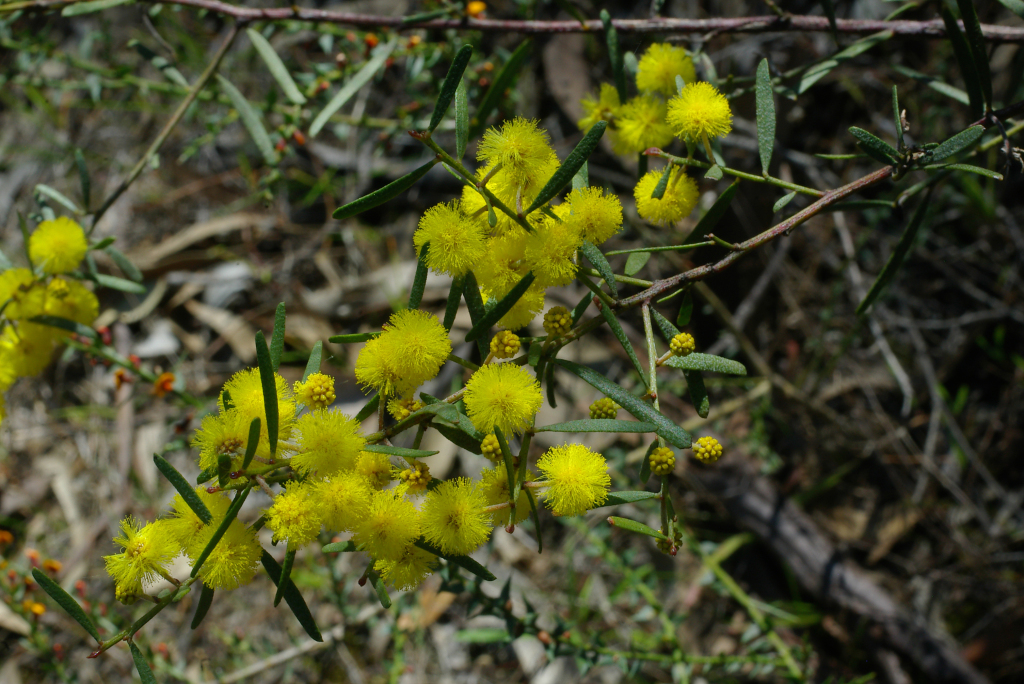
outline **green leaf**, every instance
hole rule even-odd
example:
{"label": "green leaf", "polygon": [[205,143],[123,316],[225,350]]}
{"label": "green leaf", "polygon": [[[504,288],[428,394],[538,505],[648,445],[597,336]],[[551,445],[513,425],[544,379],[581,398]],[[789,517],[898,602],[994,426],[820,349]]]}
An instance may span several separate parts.
{"label": "green leaf", "polygon": [[354,541],[348,540],[350,541],[335,542],[323,546],[321,550],[324,553],[351,552],[358,552],[358,547]]}
{"label": "green leaf", "polygon": [[536,432],[588,433],[593,432],[622,433],[649,433],[657,431],[657,425],[651,423],[612,419],[582,419],[532,428]]}
{"label": "green leaf", "polygon": [[684,370],[684,376],[687,382],[688,390],[691,400],[698,414],[702,418],[707,418],[710,410],[710,403],[708,393],[701,372],[696,370]]}
{"label": "green leaf", "polygon": [[359,423],[365,420],[378,409],[380,401],[380,394],[375,394],[361,410],[357,414],[354,419]]}
{"label": "green leaf", "polygon": [[981,138],[985,130],[983,126],[971,126],[944,141],[931,151],[930,161],[935,162],[945,159],[954,155],[965,149]]}
{"label": "green leaf", "polygon": [[376,570],[371,567],[367,571],[366,575],[372,586],[380,603],[385,610],[389,609],[392,603],[386,587]]}
{"label": "green leaf", "polygon": [[667,186],[674,168],[672,164],[668,164],[665,168],[658,182],[652,192],[651,199],[662,199],[667,189]]}
{"label": "green leaf", "polygon": [[863,300],[857,308],[856,313],[861,316],[874,303],[888,284],[894,279],[911,248],[927,212],[931,193],[929,192],[916,209],[890,257]]}
{"label": "green leaf", "polygon": [[773,206],[773,213],[778,212],[787,205],[794,199],[796,195],[796,190],[785,195],[778,200]]}
{"label": "green leaf", "polygon": [[690,434],[649,405],[593,369],[564,359],[555,359],[554,362],[576,375],[621,406],[640,421],[654,423],[657,427],[655,432],[671,445],[681,449],[689,448],[692,442]]}
{"label": "green leaf", "polygon": [[825,76],[842,63],[851,59],[869,50],[875,46],[892,38],[894,34],[891,30],[887,30],[867,36],[853,43],[830,58],[811,66],[805,71],[797,88],[797,94],[804,94],[812,85]]}
{"label": "green leaf", "polygon": [[477,439],[470,433],[463,429],[463,425],[461,421],[453,427],[436,421],[431,423],[431,427],[436,430],[449,441],[461,448],[472,453],[480,455],[482,452],[481,445],[482,439]]}
{"label": "green leaf", "polygon": [[134,39],[129,41],[128,46],[134,48],[142,58],[147,60],[154,68],[158,69],[167,80],[188,89],[190,85],[183,75],[167,59],[155,52],[139,41]]}
{"label": "green leaf", "polygon": [[821,0],[822,9],[828,20],[832,36],[836,43],[839,41],[836,21],[835,10],[832,0]]}
{"label": "green leaf", "polygon": [[261,421],[259,417],[254,417],[251,422],[247,438],[246,450],[244,454],[242,468],[244,470],[248,468],[251,463],[257,449],[259,441],[261,429]]}
{"label": "green leaf", "polygon": [[374,77],[376,73],[386,62],[391,53],[397,45],[397,40],[393,40],[386,44],[377,46],[373,51],[373,55],[363,66],[332,98],[320,113],[316,116],[309,129],[309,137],[316,137],[334,114],[353,96]]}
{"label": "green leaf", "polygon": [[532,272],[528,272],[496,305],[476,321],[465,337],[466,341],[476,341],[504,316],[525,294],[529,287],[533,284],[535,277]]}
{"label": "green leaf", "polygon": [[638,491],[619,491],[617,492],[609,492],[606,502],[594,508],[598,508],[637,502],[647,500],[660,498],[660,494],[656,492]]}
{"label": "green leaf", "polygon": [[90,205],[91,187],[91,181],[90,177],[83,154],[80,148],[76,148],[74,156],[78,173],[83,201],[84,206],[88,210]]}
{"label": "green leaf", "polygon": [[973,116],[980,117],[984,111],[984,98],[980,82],[980,77],[969,45],[961,31],[955,17],[945,2],[940,2],[938,7],[946,29],[946,34],[953,48],[954,54],[958,63],[967,93],[971,112]]}
{"label": "green leaf", "polygon": [[146,287],[140,284],[124,279],[104,274],[96,273],[89,273],[86,277],[100,286],[120,291],[136,294],[144,295],[148,292]]}
{"label": "green leaf", "polygon": [[[671,339],[680,333],[679,329],[653,308],[651,308],[652,319],[658,326],[662,334],[666,341],[671,342]],[[690,294],[689,288],[685,293]],[[691,295],[691,308],[692,306],[692,293]],[[680,325],[686,325],[685,322]]]}
{"label": "green leaf", "polygon": [[997,180],[1003,180],[1003,174],[980,167],[967,164],[947,164],[945,165],[931,165],[920,167],[924,169],[943,169],[965,171]]}
{"label": "green leaf", "polygon": [[881,163],[889,165],[896,164],[899,158],[899,153],[892,146],[865,130],[855,127],[850,127],[849,131],[858,141],[861,148],[871,157]]}
{"label": "green leaf", "polygon": [[463,45],[457,53],[440,88],[439,92],[427,131],[432,133],[442,120],[460,84],[462,84],[463,76],[472,55],[473,49],[471,45]]}
{"label": "green leaf", "polygon": [[608,522],[613,526],[632,532],[649,536],[662,541],[671,541],[669,538],[660,532],[644,524],[629,519],[613,516],[608,518]]}
{"label": "green leaf", "polygon": [[468,556],[446,555],[431,545],[421,538],[414,542],[415,545],[423,550],[445,559],[450,563],[457,566],[486,581],[493,581],[497,579],[488,569],[475,560]]}
{"label": "green leaf", "polygon": [[[284,599],[306,633],[315,641],[322,642],[323,638],[303,598],[293,582],[289,580],[284,592]],[[281,569],[278,563],[268,552],[264,551],[262,556],[261,561],[267,573],[276,586],[281,573]]]}
{"label": "green leaf", "polygon": [[893,84],[892,89],[892,104],[894,120],[894,123],[897,133],[898,146],[900,150],[905,148],[903,125],[902,124],[898,99],[897,87]]}
{"label": "green leaf", "polygon": [[692,316],[693,306],[693,302],[692,291],[688,288],[684,291],[676,321],[677,325],[682,327],[688,325]]}
{"label": "green leaf", "polygon": [[143,276],[140,270],[118,249],[112,245],[108,245],[102,249],[114,262],[123,273],[131,280],[138,283],[142,282]]}
{"label": "green leaf", "polygon": [[196,484],[203,484],[214,478],[218,473],[218,467],[215,465],[200,472],[197,478]]}
{"label": "green leaf", "polygon": [[531,509],[531,515],[535,528],[538,545],[538,554],[542,553],[543,548],[542,533],[537,503],[533,494],[529,489],[524,492]]}
{"label": "green leaf", "polygon": [[84,213],[72,200],[50,186],[43,184],[37,184],[34,191],[38,194],[43,195],[57,202],[74,213],[80,215]]}
{"label": "green leaf", "polygon": [[128,642],[132,658],[141,680],[142,684],[157,684],[157,681],[151,669],[140,650],[133,640]]}
{"label": "green leaf", "polygon": [[454,323],[462,298],[464,286],[464,281],[463,276],[457,276],[453,278],[451,287],[446,302],[446,307],[443,322],[443,326],[446,330],[450,331]]}
{"label": "green leaf", "polygon": [[586,161],[576,173],[572,181],[572,189],[575,190],[583,189],[589,187],[589,175],[588,164]]}
{"label": "green leaf", "polygon": [[[517,483],[517,471],[509,445],[500,427],[494,425],[494,434],[499,444],[506,470],[508,485],[510,489],[515,487]],[[515,495],[511,498],[515,501]]]}
{"label": "green leaf", "polygon": [[259,330],[255,336],[255,344],[264,400],[270,450],[272,456],[276,455],[279,426],[279,411],[275,372],[273,371],[271,356],[263,332]]}
{"label": "green leaf", "polygon": [[724,190],[716,200],[712,206],[704,215],[693,230],[691,234],[697,236],[702,236],[711,233],[719,221],[724,215],[728,209],[737,191],[740,181],[737,179]]}
{"label": "green leaf", "polygon": [[[466,302],[474,328],[487,312],[484,306],[478,283],[472,271],[470,271],[464,276],[463,285],[463,296]],[[481,336],[476,339],[478,350],[483,358],[487,356],[487,344]]]}
{"label": "green leaf", "polygon": [[289,548],[286,552],[280,575],[277,584],[277,589],[273,604],[276,608],[283,597],[283,589],[290,584],[290,576],[296,553],[296,549]]}
{"label": "green leaf", "polygon": [[665,365],[682,370],[693,370],[705,372],[714,372],[744,376],[748,374],[744,365],[731,359],[702,353],[695,352],[684,356],[672,356],[665,361]]}
{"label": "green leaf", "polygon": [[203,584],[196,610],[192,621],[190,627],[193,630],[197,629],[207,614],[211,606],[214,595],[214,589],[204,584]]}
{"label": "green leaf", "polygon": [[215,74],[223,91],[227,96],[238,113],[243,124],[255,143],[267,165],[274,166],[277,162],[277,156],[267,132],[262,122],[261,116],[236,87],[227,79],[219,74]]}
{"label": "green leaf", "polygon": [[396,456],[406,458],[422,458],[431,456],[440,452],[391,446],[387,445],[371,444],[366,444],[363,448],[364,451],[387,454],[391,456]]}
{"label": "green leaf", "polygon": [[135,0],[90,0],[92,1],[70,5],[63,8],[61,15],[65,17],[77,16],[100,11],[127,4],[134,4]]}
{"label": "green leaf", "polygon": [[528,209],[524,212],[524,216],[528,215],[552,199],[569,183],[596,148],[607,126],[607,122],[602,120],[595,123],[542,188]]}
{"label": "green leaf", "polygon": [[712,163],[714,164],[705,172],[704,178],[707,179],[717,181],[722,179],[724,175],[722,168],[716,163]]}
{"label": "green leaf", "polygon": [[247,34],[260,56],[266,64],[274,78],[281,87],[286,97],[293,103],[301,105],[306,103],[306,99],[299,90],[286,67],[274,49],[262,34],[249,27]]}
{"label": "green leaf", "polygon": [[223,519],[220,523],[204,549],[194,564],[190,576],[196,577],[207,559],[227,530],[231,523],[235,520],[251,489],[249,486],[237,492]]}
{"label": "green leaf", "polygon": [[572,323],[574,327],[577,324],[589,306],[592,300],[592,295],[588,292],[574,308],[572,314]]}
{"label": "green leaf", "polygon": [[189,507],[204,524],[212,523],[212,515],[192,486],[187,481],[169,462],[158,454],[154,454],[153,459],[157,468],[172,485]]}
{"label": "green leaf", "polygon": [[272,367],[275,372],[279,369],[284,346],[284,339],[286,322],[285,303],[281,302],[276,306],[275,317],[275,321],[269,349]]}
{"label": "green leaf", "polygon": [[468,138],[478,138],[484,131],[488,117],[497,107],[506,90],[511,87],[521,68],[526,62],[532,47],[532,40],[524,40],[515,50],[496,77],[486,93],[477,110],[476,115],[472,120]]}
{"label": "green leaf", "polygon": [[474,629],[457,630],[455,636],[456,641],[463,643],[478,644],[507,643],[512,641],[511,635],[503,628],[478,628]]}
{"label": "green leaf", "polygon": [[999,2],[1009,9],[1020,18],[1024,19],[1024,0],[999,0]]}
{"label": "green leaf", "polygon": [[32,574],[37,584],[73,619],[77,622],[98,642],[102,641],[98,630],[82,608],[72,596],[63,590],[60,585],[38,568],[32,568]]}
{"label": "green leaf", "polygon": [[650,457],[653,452],[659,445],[659,441],[655,440],[648,447],[643,458],[639,472],[639,482],[642,484],[646,484],[649,480],[651,475],[650,464]]}
{"label": "green leaf", "polygon": [[648,386],[648,379],[642,366],[625,332],[613,311],[608,306],[601,306],[600,312],[605,321],[624,350],[627,354],[645,386]]}
{"label": "green leaf", "polygon": [[627,276],[633,276],[643,268],[649,260],[651,256],[650,252],[635,252],[628,255],[624,270],[624,271]]}
{"label": "green leaf", "polygon": [[936,78],[900,65],[893,65],[894,69],[901,74],[924,84],[936,91],[964,105],[970,105],[970,100],[968,94],[964,91],[954,87]]}
{"label": "green leaf", "polygon": [[627,85],[622,52],[619,43],[616,29],[612,23],[610,15],[606,9],[602,9],[599,15],[606,34],[606,43],[615,86],[621,102],[625,103],[628,98]]}
{"label": "green leaf", "polygon": [[584,241],[579,249],[582,253],[598,271],[614,297],[618,297],[617,283],[610,265],[603,253],[589,241]]}
{"label": "green leaf", "polygon": [[355,215],[389,201],[405,191],[421,178],[436,164],[437,160],[433,158],[413,171],[381,188],[366,195],[335,210],[332,216],[334,219],[341,220]]}
{"label": "green leaf", "polygon": [[982,32],[980,23],[973,0],[956,0],[964,26],[967,41],[980,81],[980,86],[985,103],[989,109],[993,103],[993,92],[985,39]]}
{"label": "green leaf", "polygon": [[422,247],[417,260],[417,264],[411,289],[407,308],[412,309],[418,309],[421,303],[429,270],[426,261],[431,243],[427,242]]}
{"label": "green leaf", "polygon": [[456,160],[461,160],[465,153],[466,148],[468,144],[469,122],[468,107],[468,97],[467,88],[464,79],[460,79],[455,95]]}
{"label": "green leaf", "polygon": [[322,341],[317,340],[312,349],[305,369],[302,378],[302,382],[306,382],[311,375],[320,371],[322,359]]}
{"label": "green leaf", "polygon": [[334,343],[355,343],[368,341],[377,337],[382,333],[379,331],[377,332],[350,334],[336,335],[328,338],[328,341]]}
{"label": "green leaf", "polygon": [[85,337],[92,339],[96,339],[98,335],[96,331],[90,327],[74,321],[60,317],[47,315],[37,315],[28,320],[36,323],[58,328]]}
{"label": "green leaf", "polygon": [[776,116],[773,96],[772,81],[767,58],[761,60],[756,72],[756,118],[759,154],[763,173],[767,177],[774,145],[776,126]]}

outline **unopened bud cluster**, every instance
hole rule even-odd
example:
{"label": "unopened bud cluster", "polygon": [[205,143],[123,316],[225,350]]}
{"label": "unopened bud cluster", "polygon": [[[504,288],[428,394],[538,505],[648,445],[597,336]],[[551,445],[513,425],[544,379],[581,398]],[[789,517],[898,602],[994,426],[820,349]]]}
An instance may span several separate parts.
{"label": "unopened bud cluster", "polygon": [[492,339],[490,345],[490,351],[496,359],[504,359],[511,358],[520,350],[521,346],[520,338],[514,333],[510,331],[504,330],[497,333]]}
{"label": "unopened bud cluster", "polygon": [[650,469],[652,473],[658,476],[662,476],[670,474],[674,470],[675,464],[675,456],[672,450],[667,447],[658,447],[651,452],[649,459]]}
{"label": "unopened bud cluster", "polygon": [[572,329],[572,316],[570,311],[564,307],[557,306],[552,308],[544,314],[543,323],[543,328],[548,335],[554,337],[558,337],[566,335]]}
{"label": "unopened bud cluster", "polygon": [[693,445],[692,449],[695,457],[699,460],[705,463],[712,463],[718,460],[723,454],[723,449],[719,442],[714,438],[709,436],[699,438]]}
{"label": "unopened bud cluster", "polygon": [[688,333],[679,333],[673,337],[670,343],[670,348],[672,353],[677,356],[685,356],[695,351],[695,341],[692,335]]}
{"label": "unopened bud cluster", "polygon": [[432,478],[428,465],[420,461],[414,461],[409,464],[409,468],[403,470],[399,473],[399,477],[403,483],[407,484],[410,492],[421,492],[425,491]]}
{"label": "unopened bud cluster", "polygon": [[615,419],[620,406],[615,403],[612,399],[606,397],[596,401],[590,405],[589,414],[591,419]]}
{"label": "unopened bud cluster", "polygon": [[485,437],[481,444],[481,450],[483,455],[490,460],[496,462],[502,460],[502,454],[500,448],[499,442],[494,434],[490,434]]}

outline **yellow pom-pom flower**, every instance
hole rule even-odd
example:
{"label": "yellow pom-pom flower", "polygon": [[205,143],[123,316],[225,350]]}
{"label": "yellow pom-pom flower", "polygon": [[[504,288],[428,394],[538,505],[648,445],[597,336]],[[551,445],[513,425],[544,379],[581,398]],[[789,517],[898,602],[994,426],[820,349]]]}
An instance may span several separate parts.
{"label": "yellow pom-pom flower", "polygon": [[548,484],[546,492],[546,502],[556,516],[571,516],[580,515],[605,501],[611,482],[607,469],[607,464],[603,456],[580,444],[567,444],[560,447],[553,447],[546,452],[537,463],[537,467],[544,475]]}
{"label": "yellow pom-pom flower", "polygon": [[518,330],[526,327],[544,308],[545,287],[535,282],[502,318],[498,320],[499,325],[511,330]]}
{"label": "yellow pom-pom flower", "polygon": [[491,530],[490,515],[484,510],[488,504],[485,495],[475,483],[467,478],[456,478],[443,482],[428,493],[422,511],[422,525],[425,539],[445,554],[469,555],[488,539]]}
{"label": "yellow pom-pom flower", "polygon": [[664,194],[661,199],[654,199],[652,195],[664,171],[660,170],[653,170],[644,175],[636,185],[634,192],[638,213],[646,220],[659,225],[667,225],[672,224],[689,215],[696,206],[699,196],[699,192],[696,182],[681,170],[673,168]]}
{"label": "yellow pom-pom flower", "polygon": [[592,403],[589,408],[589,417],[592,419],[615,419],[620,406],[611,399],[606,397]]}
{"label": "yellow pom-pom flower", "polygon": [[398,474],[398,478],[405,487],[407,492],[414,494],[420,494],[425,492],[432,479],[429,469],[427,464],[417,460],[413,460],[406,469],[400,470]]}
{"label": "yellow pom-pom flower", "polygon": [[673,470],[675,466],[675,456],[672,450],[667,447],[657,447],[650,453],[649,460],[650,471],[657,476],[662,476],[670,474]]}
{"label": "yellow pom-pom flower", "polygon": [[[221,413],[208,415],[204,417],[192,440],[192,446],[200,450],[199,465],[202,470],[217,469],[221,456],[231,458],[230,470],[237,470],[241,467],[246,448],[251,420],[236,410],[232,409]],[[269,456],[269,444],[261,443],[264,450],[263,456]],[[257,453],[261,450],[258,446]]]}
{"label": "yellow pom-pom flower", "polygon": [[393,314],[380,336],[368,342],[358,356],[355,369],[356,378],[363,385],[377,390],[386,396],[411,393],[420,384],[435,377],[452,349],[448,333],[436,316],[422,310],[404,310]]}
{"label": "yellow pom-pom flower", "polygon": [[29,239],[29,256],[33,263],[48,274],[60,274],[72,271],[80,264],[88,249],[88,243],[83,229],[73,220],[64,216],[42,222],[31,235]]}
{"label": "yellow pom-pom flower", "polygon": [[376,560],[401,560],[407,547],[420,535],[421,529],[419,514],[414,504],[393,490],[373,492],[370,504],[363,517],[352,524],[353,541],[364,551]]}
{"label": "yellow pom-pom flower", "polygon": [[584,117],[577,121],[578,128],[585,133],[599,121],[613,121],[621,104],[617,89],[613,84],[605,83],[600,86],[599,97],[595,100],[588,97],[583,99],[580,103],[584,111]]}
{"label": "yellow pom-pom flower", "polygon": [[534,284],[541,287],[548,287],[566,285],[574,280],[577,268],[576,255],[583,241],[583,236],[578,226],[572,221],[556,221],[552,219],[544,222],[531,234],[526,237],[524,260],[527,269],[533,272],[536,279]]}
{"label": "yellow pom-pom flower", "polygon": [[718,460],[723,454],[723,449],[719,442],[714,438],[709,436],[705,436],[698,439],[692,446],[694,456],[699,460],[705,463],[712,463]]}
{"label": "yellow pom-pom flower", "polygon": [[407,418],[411,415],[425,406],[423,402],[413,398],[408,398],[404,399],[393,399],[388,402],[387,407],[388,411],[396,420],[401,421]]}
{"label": "yellow pom-pom flower", "polygon": [[487,253],[483,260],[474,267],[474,273],[481,288],[492,296],[499,298],[508,292],[527,273],[523,266],[523,260],[525,253],[525,242],[522,236],[514,233],[507,233],[501,236],[489,239],[487,245]]}
{"label": "yellow pom-pom flower", "polygon": [[417,256],[421,255],[424,245],[429,244],[426,260],[427,267],[432,271],[457,276],[465,275],[484,255],[487,236],[480,222],[466,217],[461,210],[459,201],[447,204],[443,203],[428,209],[420,219],[418,228],[413,235]]}
{"label": "yellow pom-pom flower", "polygon": [[63,318],[87,325],[91,325],[98,315],[99,304],[95,295],[81,283],[76,280],[69,280],[59,277],[54,277],[47,286],[44,314]]}
{"label": "yellow pom-pom flower", "polygon": [[694,142],[727,135],[731,130],[732,115],[728,100],[711,84],[704,82],[689,83],[680,93],[669,101],[666,120],[680,138]]}
{"label": "yellow pom-pom flower", "polygon": [[621,107],[615,120],[614,151],[619,154],[627,154],[641,152],[653,147],[662,148],[668,146],[674,138],[674,130],[666,122],[667,106],[661,99],[652,95],[641,95],[630,100]]}
{"label": "yellow pom-pom flower", "polygon": [[[254,579],[263,553],[263,549],[257,537],[257,532],[247,527],[236,518],[231,523],[200,569],[198,574],[204,585],[216,590],[231,590],[250,583]],[[199,533],[194,546],[201,552],[211,540],[219,525],[208,525]]]}
{"label": "yellow pom-pom flower", "polygon": [[[477,155],[478,161],[491,165],[498,163],[502,164],[502,171],[513,185],[519,185],[530,180],[536,181],[540,178],[538,173],[555,155],[550,145],[547,132],[539,128],[537,120],[528,120],[517,117],[503,123],[500,129],[492,128],[485,133],[479,145]],[[540,182],[545,182],[549,179],[545,178]]]}
{"label": "yellow pom-pom flower", "polygon": [[392,468],[389,457],[383,453],[363,451],[357,459],[355,471],[364,478],[368,485],[374,489],[382,489],[390,483],[392,478]]}
{"label": "yellow pom-pom flower", "polygon": [[566,307],[560,306],[554,306],[545,313],[543,321],[543,328],[548,335],[554,337],[558,337],[566,335],[572,329],[572,314]]}
{"label": "yellow pom-pom flower", "polygon": [[[256,454],[267,459],[270,455],[269,448],[269,437],[261,378],[259,368],[248,368],[234,374],[224,385],[218,401],[221,412],[225,410],[223,391],[228,393],[234,410],[238,412],[246,427],[246,433],[253,418],[260,418],[261,424],[260,443]],[[275,374],[275,389],[277,397],[279,422],[278,436],[281,440],[290,438],[296,410],[296,404],[290,386],[280,374]]]}
{"label": "yellow pom-pom flower", "polygon": [[[482,479],[480,485],[488,506],[506,503],[510,501],[507,470],[503,464],[499,463],[496,467],[483,470],[481,474]],[[515,507],[516,511],[513,523],[517,525],[527,518],[532,513],[529,501],[530,491],[523,489]],[[491,513],[491,524],[496,527],[503,527],[509,524],[509,509],[497,509]],[[532,481],[536,478],[531,471],[526,470],[525,481]]]}
{"label": "yellow pom-pom flower", "polygon": [[[171,504],[171,517],[165,519],[163,525],[167,533],[184,552],[195,560],[206,545],[197,542],[200,535],[208,525],[202,521],[180,495],[176,494],[173,498]],[[197,486],[194,490],[212,516],[213,521],[211,525],[215,528],[223,518],[231,504],[231,500],[222,493],[209,494],[205,486]]]}
{"label": "yellow pom-pom flower", "polygon": [[416,589],[426,578],[432,574],[437,566],[437,556],[415,546],[411,545],[406,547],[401,557],[396,560],[379,559],[375,561],[374,568],[381,576],[384,582],[397,590],[408,591]]}
{"label": "yellow pom-pom flower", "polygon": [[637,83],[638,89],[645,92],[657,92],[670,97],[677,93],[676,76],[680,76],[686,85],[696,81],[696,74],[692,60],[683,48],[663,43],[650,45],[638,62]]}
{"label": "yellow pom-pom flower", "polygon": [[512,332],[507,330],[503,330],[498,332],[492,339],[490,343],[490,352],[498,359],[506,359],[511,358],[521,349],[521,344],[519,336]]}
{"label": "yellow pom-pom flower", "polygon": [[680,356],[685,356],[695,351],[695,341],[692,335],[686,332],[675,335],[670,342],[670,349],[673,355]]}
{"label": "yellow pom-pom flower", "polygon": [[492,433],[497,426],[506,435],[524,432],[543,403],[540,385],[533,376],[521,367],[508,364],[489,364],[477,370],[470,378],[465,389],[464,400],[468,416],[476,428],[485,433]]}
{"label": "yellow pom-pom flower", "polygon": [[359,432],[359,423],[342,412],[325,409],[321,409],[307,413],[299,418],[295,425],[298,447],[297,452],[291,459],[291,466],[302,474],[313,473],[320,477],[354,469],[357,458],[366,444],[364,436]]}
{"label": "yellow pom-pom flower", "polygon": [[266,512],[266,523],[268,528],[273,531],[275,541],[287,540],[289,549],[293,550],[304,546],[317,538],[322,524],[322,504],[316,496],[312,484],[298,483],[290,486],[274,498],[274,502]]}
{"label": "yellow pom-pom flower", "polygon": [[357,472],[347,472],[333,475],[313,485],[313,495],[320,502],[323,525],[328,531],[339,532],[351,529],[355,522],[365,515],[370,505],[372,490],[366,478]]}
{"label": "yellow pom-pom flower", "polygon": [[11,370],[19,377],[28,377],[36,375],[46,368],[51,359],[55,341],[59,334],[57,329],[47,326],[21,321],[17,326],[7,325],[0,334],[0,357],[8,363]]}
{"label": "yellow pom-pom flower", "polygon": [[158,521],[144,525],[133,517],[129,515],[120,522],[121,534],[113,539],[114,543],[122,547],[122,552],[104,557],[106,569],[115,582],[115,596],[120,601],[128,603],[142,593],[142,582],[166,574],[168,565],[180,552],[180,548],[164,527],[164,521]]}
{"label": "yellow pom-pom flower", "polygon": [[321,409],[330,406],[335,400],[336,396],[334,388],[335,382],[333,377],[320,372],[310,374],[306,381],[297,381],[293,388],[296,399],[310,409]]}
{"label": "yellow pom-pom flower", "polygon": [[622,207],[619,198],[613,194],[605,195],[603,188],[588,187],[575,190],[566,198],[571,210],[570,221],[576,224],[584,239],[598,246],[620,231],[622,226]]}
{"label": "yellow pom-pom flower", "polygon": [[17,320],[34,317],[44,312],[46,298],[46,287],[44,283],[38,282],[30,270],[23,268],[13,268],[0,273],[0,305],[6,305],[3,310],[4,316],[10,320]]}

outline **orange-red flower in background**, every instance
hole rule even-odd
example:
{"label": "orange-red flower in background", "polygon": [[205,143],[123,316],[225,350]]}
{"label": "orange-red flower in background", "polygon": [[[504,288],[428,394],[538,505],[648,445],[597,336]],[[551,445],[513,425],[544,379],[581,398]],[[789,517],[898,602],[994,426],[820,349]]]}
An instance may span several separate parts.
{"label": "orange-red flower in background", "polygon": [[153,385],[152,393],[156,396],[161,398],[173,390],[173,386],[175,381],[175,375],[170,372],[163,372],[156,380]]}

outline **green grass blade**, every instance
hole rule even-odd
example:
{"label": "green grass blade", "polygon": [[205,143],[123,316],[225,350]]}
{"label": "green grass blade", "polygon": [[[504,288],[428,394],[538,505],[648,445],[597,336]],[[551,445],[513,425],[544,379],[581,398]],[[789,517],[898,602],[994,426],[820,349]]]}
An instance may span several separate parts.
{"label": "green grass blade", "polygon": [[993,91],[985,39],[982,32],[980,23],[973,0],[956,0],[964,26],[967,41],[979,79],[979,83],[986,106],[990,109],[993,104]]}

